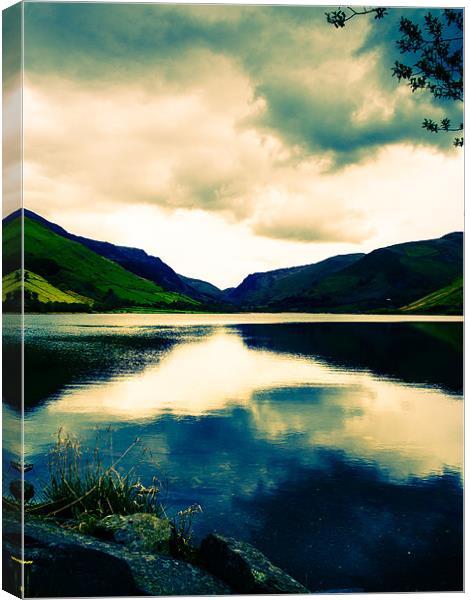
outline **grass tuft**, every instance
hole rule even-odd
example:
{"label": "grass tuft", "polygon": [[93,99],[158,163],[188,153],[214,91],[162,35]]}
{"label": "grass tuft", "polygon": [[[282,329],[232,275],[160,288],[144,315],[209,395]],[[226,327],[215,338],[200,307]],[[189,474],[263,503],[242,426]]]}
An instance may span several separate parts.
{"label": "grass tuft", "polygon": [[[167,515],[160,499],[162,486],[155,476],[149,486],[145,486],[132,468],[122,475],[117,468],[118,464],[141,443],[137,438],[118,459],[108,466],[104,465],[102,446],[98,441],[93,451],[83,448],[77,438],[59,428],[56,441],[49,453],[48,469],[50,477],[43,484],[38,500],[25,506],[25,514],[58,518],[65,527],[75,529],[82,533],[101,537],[108,533],[100,520],[111,515],[127,516],[137,513],[148,513],[168,521],[171,527],[170,551],[175,556],[184,560],[197,563],[199,559],[197,550],[192,544],[193,520],[202,510],[200,505],[194,504],[178,512],[172,517]],[[21,511],[21,504],[13,497],[3,497],[3,504],[8,510]]]}
{"label": "grass tuft", "polygon": [[172,519],[172,527],[173,531],[172,546],[173,554],[191,562],[197,562],[197,551],[192,543],[193,527],[193,520],[196,515],[203,512],[202,507],[198,504],[193,504],[187,508],[178,512]]}
{"label": "grass tuft", "polygon": [[132,468],[123,476],[116,468],[119,462],[140,443],[138,439],[112,464],[106,468],[103,462],[102,455],[98,447],[91,453],[83,449],[76,438],[60,429],[54,446],[49,455],[49,480],[42,489],[43,503],[41,503],[42,509],[49,506],[48,516],[57,515],[74,519],[87,531],[96,521],[112,514],[127,515],[139,512],[151,513],[160,516],[164,513],[159,497],[161,487],[155,477],[149,487],[144,486]]}

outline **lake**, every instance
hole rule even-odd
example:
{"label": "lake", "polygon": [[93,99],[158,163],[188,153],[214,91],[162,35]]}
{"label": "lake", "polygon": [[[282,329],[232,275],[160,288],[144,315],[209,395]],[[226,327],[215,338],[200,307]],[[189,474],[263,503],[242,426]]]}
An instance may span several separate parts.
{"label": "lake", "polygon": [[[35,467],[26,477],[37,485],[47,474],[47,454],[60,427],[78,437],[85,446],[94,447],[97,437],[110,461],[117,458],[138,436],[139,450],[122,462],[122,469],[133,464],[145,483],[155,475],[165,484],[164,501],[168,515],[197,502],[204,510],[193,522],[197,541],[212,529],[251,542],[271,559],[313,591],[340,590],[389,591],[462,590],[463,375],[463,326],[460,319],[378,316],[318,315],[151,315],[129,314],[102,315],[70,314],[25,316],[25,456]],[[19,416],[13,392],[7,386],[3,423],[18,432]],[[5,354],[14,357],[14,318],[7,315],[4,321]],[[18,449],[11,435],[5,439],[4,478],[15,477],[7,465]]]}

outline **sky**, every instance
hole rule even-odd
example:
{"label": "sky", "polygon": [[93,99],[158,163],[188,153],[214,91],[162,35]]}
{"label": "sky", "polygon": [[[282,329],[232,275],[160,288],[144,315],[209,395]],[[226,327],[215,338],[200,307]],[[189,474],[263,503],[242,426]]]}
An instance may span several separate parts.
{"label": "sky", "polygon": [[[332,255],[363,251],[408,240],[432,238],[463,228],[463,150],[452,147],[452,134],[432,134],[420,128],[424,116],[438,120],[448,115],[461,122],[460,105],[434,101],[428,92],[412,94],[408,87],[391,77],[391,66],[400,56],[395,48],[400,15],[421,19],[426,9],[394,9],[380,22],[361,16],[339,31],[325,21],[325,7],[50,3],[25,3],[24,12],[24,205],[76,234],[141,248],[159,257],[181,274],[209,281],[222,288],[237,285],[248,273],[315,262]],[[14,111],[21,81],[5,63],[4,105]],[[17,151],[8,160],[13,179],[18,170]]]}

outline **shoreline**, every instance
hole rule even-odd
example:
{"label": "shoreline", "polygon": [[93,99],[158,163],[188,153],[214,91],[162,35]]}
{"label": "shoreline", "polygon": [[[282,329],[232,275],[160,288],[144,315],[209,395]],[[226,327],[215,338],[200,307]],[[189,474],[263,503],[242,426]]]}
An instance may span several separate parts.
{"label": "shoreline", "polygon": [[[274,563],[252,544],[215,532],[209,533],[198,546],[191,545],[191,557],[175,550],[172,543],[174,532],[168,519],[148,513],[137,513],[125,515],[113,514],[102,520],[103,529],[92,534],[70,527],[70,522],[39,515],[25,514],[24,529],[28,539],[24,546],[20,543],[22,530],[19,513],[3,507],[3,543],[4,561],[4,582],[6,590],[16,595],[21,584],[22,578],[19,556],[24,556],[25,584],[28,597],[49,597],[60,596],[71,597],[143,596],[147,597],[200,595],[205,596],[222,596],[246,594],[309,594],[313,592]],[[103,579],[102,571],[113,571],[119,575],[111,579]],[[76,568],[72,574],[67,567],[72,561]],[[108,519],[110,526],[104,526]]]}
{"label": "shoreline", "polygon": [[[232,322],[243,322],[244,319],[248,319],[247,323],[256,323],[257,319],[262,323],[304,323],[327,322],[361,322],[365,323],[382,322],[464,322],[464,315],[415,314],[387,313],[317,313],[295,312],[229,312],[207,312],[163,311],[139,312],[133,311],[120,311],[118,312],[43,312],[31,312],[23,313],[25,317],[30,316],[63,315],[87,315],[93,317],[104,317],[121,315],[158,316],[166,318],[177,317],[186,317],[191,318],[206,317],[210,319],[214,317],[226,319],[228,324]],[[21,313],[4,313],[7,314],[18,315]]]}

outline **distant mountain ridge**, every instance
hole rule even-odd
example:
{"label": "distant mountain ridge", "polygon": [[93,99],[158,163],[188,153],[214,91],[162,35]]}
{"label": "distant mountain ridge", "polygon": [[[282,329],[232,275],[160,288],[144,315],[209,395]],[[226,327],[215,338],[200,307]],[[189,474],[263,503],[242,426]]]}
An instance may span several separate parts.
{"label": "distant mountain ridge", "polygon": [[[463,273],[463,232],[453,232],[436,239],[408,242],[378,249],[366,254],[338,256],[307,267],[299,267],[286,276],[281,272],[284,288],[283,293],[279,294],[279,270],[250,276],[239,286],[230,292],[230,298],[245,293],[244,301],[254,310],[263,305],[265,309],[275,311],[349,312],[384,312],[397,311],[425,296],[454,283]],[[454,294],[453,311],[462,311],[463,299],[456,303]],[[302,278],[302,287],[293,285],[292,275]],[[268,299],[264,290],[270,286],[272,290]],[[273,275],[275,281],[269,281]]]}
{"label": "distant mountain ridge", "polygon": [[148,255],[144,250],[131,247],[119,246],[108,242],[95,240],[70,233],[60,226],[47,220],[30,210],[24,209],[25,216],[46,226],[53,231],[66,238],[80,243],[102,256],[119,264],[127,270],[139,276],[149,280],[169,291],[178,292],[204,302],[213,302],[221,299],[221,290],[211,284],[207,284],[207,291],[202,291],[200,286],[194,286],[188,283],[189,279],[179,275],[158,257]]}
{"label": "distant mountain ridge", "polygon": [[354,254],[333,256],[317,263],[288,268],[278,269],[266,272],[254,273],[247,276],[240,285],[227,291],[225,295],[226,299],[235,303],[252,306],[264,305],[272,303],[277,299],[291,295],[293,291],[300,293],[322,280],[325,276],[334,273],[359,260],[365,254]]}
{"label": "distant mountain ridge", "polygon": [[[183,294],[169,290],[129,271],[116,262],[98,254],[82,243],[62,234],[59,227],[53,229],[36,219],[25,216],[23,221],[24,225],[25,307],[29,310],[68,310],[70,303],[67,296],[75,298],[73,309],[81,306],[82,310],[97,310],[104,311],[125,308],[132,308],[180,310],[198,310],[201,306],[201,302]],[[21,239],[20,218],[15,218],[3,223],[3,244],[4,286],[10,285],[4,300],[9,307],[17,308],[21,293],[21,271],[19,271],[17,240]],[[19,277],[8,280],[8,276],[13,272],[18,272]],[[67,298],[60,298],[60,292],[65,292]]]}
{"label": "distant mountain ridge", "polygon": [[[25,267],[29,272],[30,280],[26,288],[36,305],[61,306],[81,304],[88,310],[105,310],[120,307],[150,309],[213,310],[224,312],[242,311],[361,312],[392,312],[436,314],[461,314],[463,309],[463,232],[453,232],[436,239],[407,242],[377,249],[371,252],[333,256],[317,263],[250,274],[237,286],[223,291],[206,281],[180,275],[158,257],[149,255],[143,250],[78,236],[24,208],[25,238]],[[17,260],[18,248],[12,249],[19,236],[19,210],[3,220],[4,242],[4,276],[7,275],[8,301],[20,292],[20,278],[14,274],[20,267]]]}

